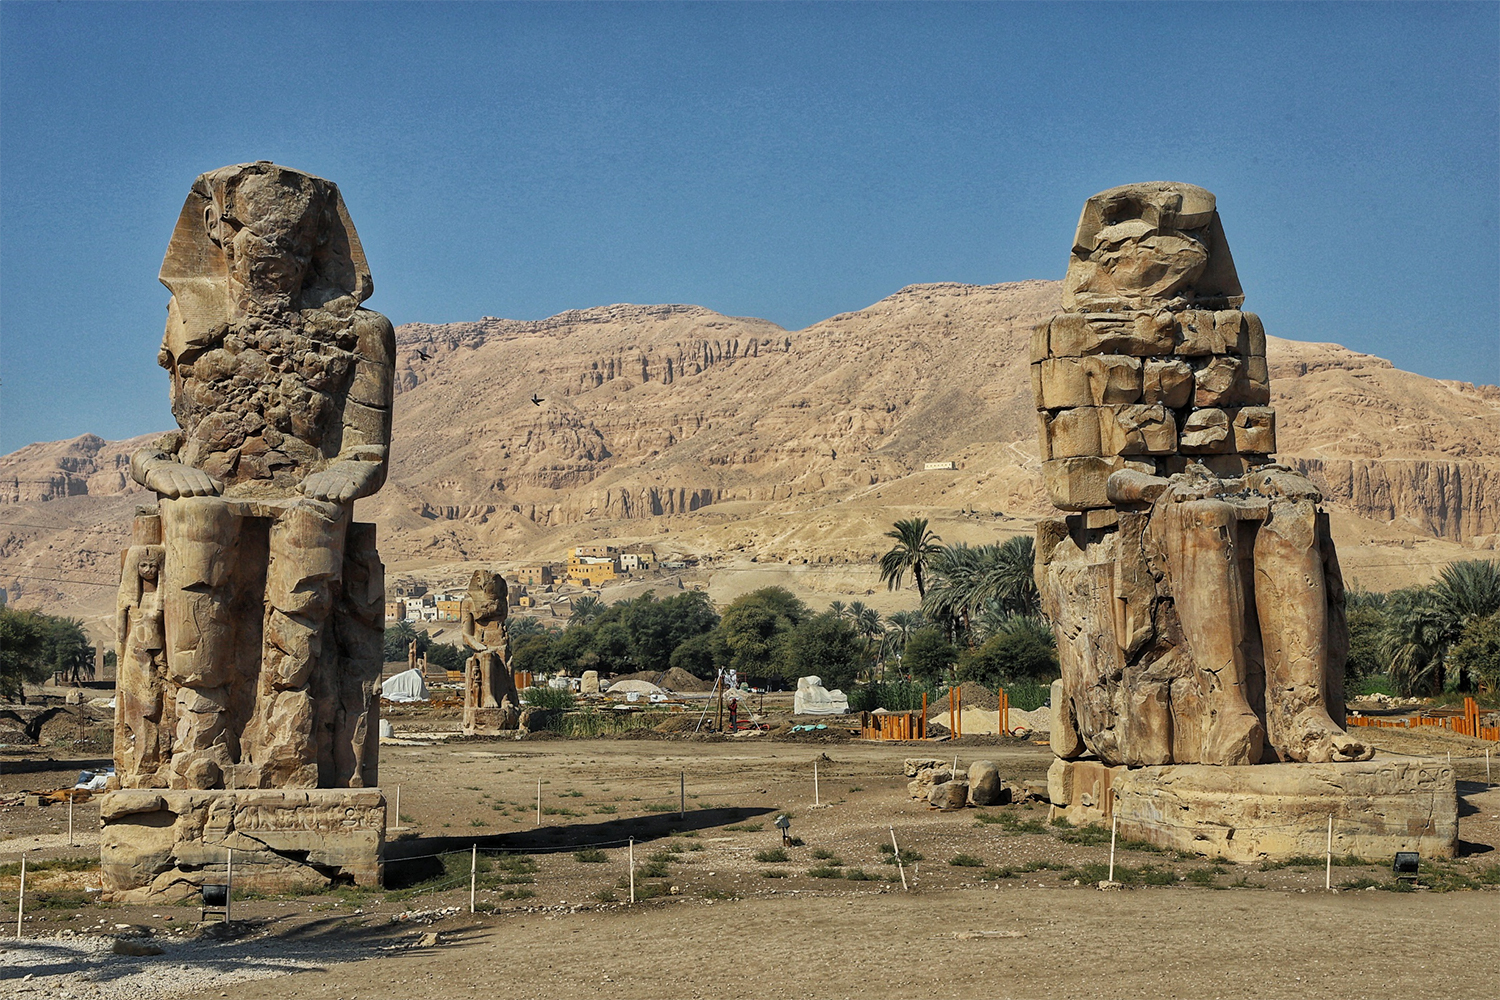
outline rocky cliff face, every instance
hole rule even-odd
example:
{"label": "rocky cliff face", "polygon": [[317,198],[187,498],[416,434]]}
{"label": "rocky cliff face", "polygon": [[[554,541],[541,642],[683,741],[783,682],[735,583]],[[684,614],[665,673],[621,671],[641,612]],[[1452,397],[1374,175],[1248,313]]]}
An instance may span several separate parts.
{"label": "rocky cliff face", "polygon": [[[626,536],[702,554],[726,553],[796,564],[868,558],[893,519],[933,512],[1026,530],[1027,517],[1051,511],[1040,487],[1028,361],[1030,327],[1059,308],[1060,282],[1031,281],[993,286],[913,285],[873,305],[797,331],[691,306],[613,306],[568,312],[536,323],[494,319],[438,326],[411,323],[398,329],[398,395],[392,477],[382,493],[360,504],[359,517],[379,521],[385,561],[400,566],[555,558],[578,539]],[[1500,388],[1431,380],[1334,345],[1271,339],[1267,343],[1282,460],[1319,482],[1342,512],[1407,534],[1491,549],[1500,533]],[[151,436],[113,443],[89,435],[69,441],[32,445],[0,458],[0,567],[0,582],[16,597],[68,590],[39,577],[112,578],[137,488],[128,483],[128,455]],[[924,462],[954,461],[956,470],[923,473]]]}

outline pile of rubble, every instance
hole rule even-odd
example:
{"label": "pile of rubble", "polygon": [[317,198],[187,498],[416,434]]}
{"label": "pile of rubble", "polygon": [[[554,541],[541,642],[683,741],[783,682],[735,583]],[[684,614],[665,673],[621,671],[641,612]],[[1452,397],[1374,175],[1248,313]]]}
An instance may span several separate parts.
{"label": "pile of rubble", "polygon": [[907,758],[904,762],[904,773],[909,778],[908,791],[912,798],[926,801],[931,808],[946,810],[1003,805],[1030,800],[1046,801],[1045,783],[1010,784],[1002,779],[998,767],[993,761],[979,760],[972,762],[966,771],[955,771],[956,762],[927,758]]}

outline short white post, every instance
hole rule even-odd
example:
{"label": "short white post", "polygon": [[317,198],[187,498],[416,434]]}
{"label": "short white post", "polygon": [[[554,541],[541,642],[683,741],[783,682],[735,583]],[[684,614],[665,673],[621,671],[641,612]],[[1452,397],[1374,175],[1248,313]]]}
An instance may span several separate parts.
{"label": "short white post", "polygon": [[68,846],[74,846],[74,797],[71,792],[69,795],[68,826]]}
{"label": "short white post", "polygon": [[[1115,860],[1117,830],[1118,820],[1117,809],[1112,809],[1110,853],[1107,881],[1113,883],[1113,875]],[[1117,807],[1117,795],[1115,803]]]}
{"label": "short white post", "polygon": [[903,889],[909,892],[909,886],[904,871],[904,866],[894,832],[893,825],[890,830],[894,854],[898,867],[903,885]]}
{"label": "short white post", "polygon": [[952,767],[952,780],[957,780],[958,772],[957,764],[958,756],[956,753]]}
{"label": "short white post", "polygon": [[629,881],[629,900],[632,904],[636,902],[635,887],[634,858],[634,840],[630,837],[628,849]]}
{"label": "short white post", "polygon": [[20,879],[20,887],[18,901],[15,937],[18,941],[22,936],[22,925],[24,906],[26,871],[26,857],[24,853],[21,860]]}
{"label": "short white post", "polygon": [[471,846],[471,880],[470,903],[470,912],[472,915],[475,911],[476,888],[477,880],[476,876],[477,870],[477,843]]}
{"label": "short white post", "polygon": [[1491,782],[1490,752],[1487,748],[1485,757],[1486,767],[1486,788],[1490,787]]}
{"label": "short white post", "polygon": [[1333,817],[1331,813],[1328,818],[1327,831],[1326,861],[1325,876],[1325,890],[1331,889],[1332,844],[1332,833]]}
{"label": "short white post", "polygon": [[685,818],[685,770],[680,772],[680,818]]}
{"label": "short white post", "polygon": [[400,808],[400,785],[398,784],[395,789],[395,806],[396,824],[390,829],[395,830],[400,830],[401,815]]}
{"label": "short white post", "polygon": [[541,824],[541,808],[542,786],[541,780],[538,780],[537,784],[536,807],[536,825],[538,828]]}
{"label": "short white post", "polygon": [[225,900],[225,923],[231,922],[231,917],[230,912],[232,904],[233,880],[233,854],[232,849],[227,849],[226,895]]}
{"label": "short white post", "polygon": [[819,777],[819,770],[818,763],[815,759],[814,764],[814,773],[815,807],[820,806]]}

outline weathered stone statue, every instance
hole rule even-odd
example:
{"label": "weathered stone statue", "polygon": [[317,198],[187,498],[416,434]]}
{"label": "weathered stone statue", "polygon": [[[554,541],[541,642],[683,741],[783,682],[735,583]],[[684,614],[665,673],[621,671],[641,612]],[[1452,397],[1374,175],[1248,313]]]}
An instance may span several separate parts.
{"label": "weathered stone statue", "polygon": [[[159,496],[159,506],[137,515],[137,543],[126,555],[120,610],[122,637],[120,731],[131,737],[115,748],[121,787],[193,790],[361,788],[377,785],[379,683],[382,657],[384,582],[372,525],[352,522],[352,502],[377,491],[386,477],[391,421],[394,332],[387,318],[359,307],[372,289],[368,266],[336,185],[265,161],[215,170],[196,179],[177,222],[159,277],[172,293],[159,361],[170,374],[171,402],[181,428],[132,457],[132,476]],[[156,749],[146,748],[154,725],[158,731]],[[159,615],[162,648],[150,623]]]}
{"label": "weathered stone statue", "polygon": [[[1052,747],[1062,762],[1093,759],[1106,768],[1179,764],[1248,765],[1271,761],[1333,763],[1368,760],[1374,751],[1343,731],[1343,671],[1348,642],[1342,582],[1319,489],[1273,460],[1275,429],[1261,321],[1240,308],[1244,299],[1212,194],[1191,184],[1147,183],[1114,188],[1088,199],[1080,220],[1064,285],[1062,312],[1037,327],[1033,339],[1033,381],[1046,488],[1055,504],[1072,515],[1038,524],[1036,576],[1044,608],[1055,629],[1063,678],[1054,687]],[[1054,802],[1110,809],[1102,791],[1074,792],[1077,769],[1055,767]]]}
{"label": "weathered stone statue", "polygon": [[466,596],[459,607],[464,646],[475,652],[466,663],[464,731],[469,734],[516,730],[519,725],[521,707],[512,672],[510,644],[506,621],[508,612],[507,587],[502,576],[487,570],[476,570],[471,577]]}

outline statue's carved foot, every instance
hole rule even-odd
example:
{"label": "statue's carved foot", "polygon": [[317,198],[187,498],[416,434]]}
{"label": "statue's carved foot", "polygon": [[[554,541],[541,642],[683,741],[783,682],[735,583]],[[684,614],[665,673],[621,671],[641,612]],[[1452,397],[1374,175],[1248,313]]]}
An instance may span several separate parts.
{"label": "statue's carved foot", "polygon": [[1265,741],[1265,728],[1260,719],[1247,707],[1240,711],[1229,712],[1219,715],[1206,737],[1201,758],[1203,763],[1231,766],[1247,765],[1259,763]]}
{"label": "statue's carved foot", "polygon": [[1312,763],[1337,763],[1368,760],[1373,757],[1374,747],[1352,737],[1336,725],[1326,713],[1317,709],[1309,709],[1298,716],[1291,730],[1295,734],[1294,745],[1279,749],[1287,756],[1296,761]]}

